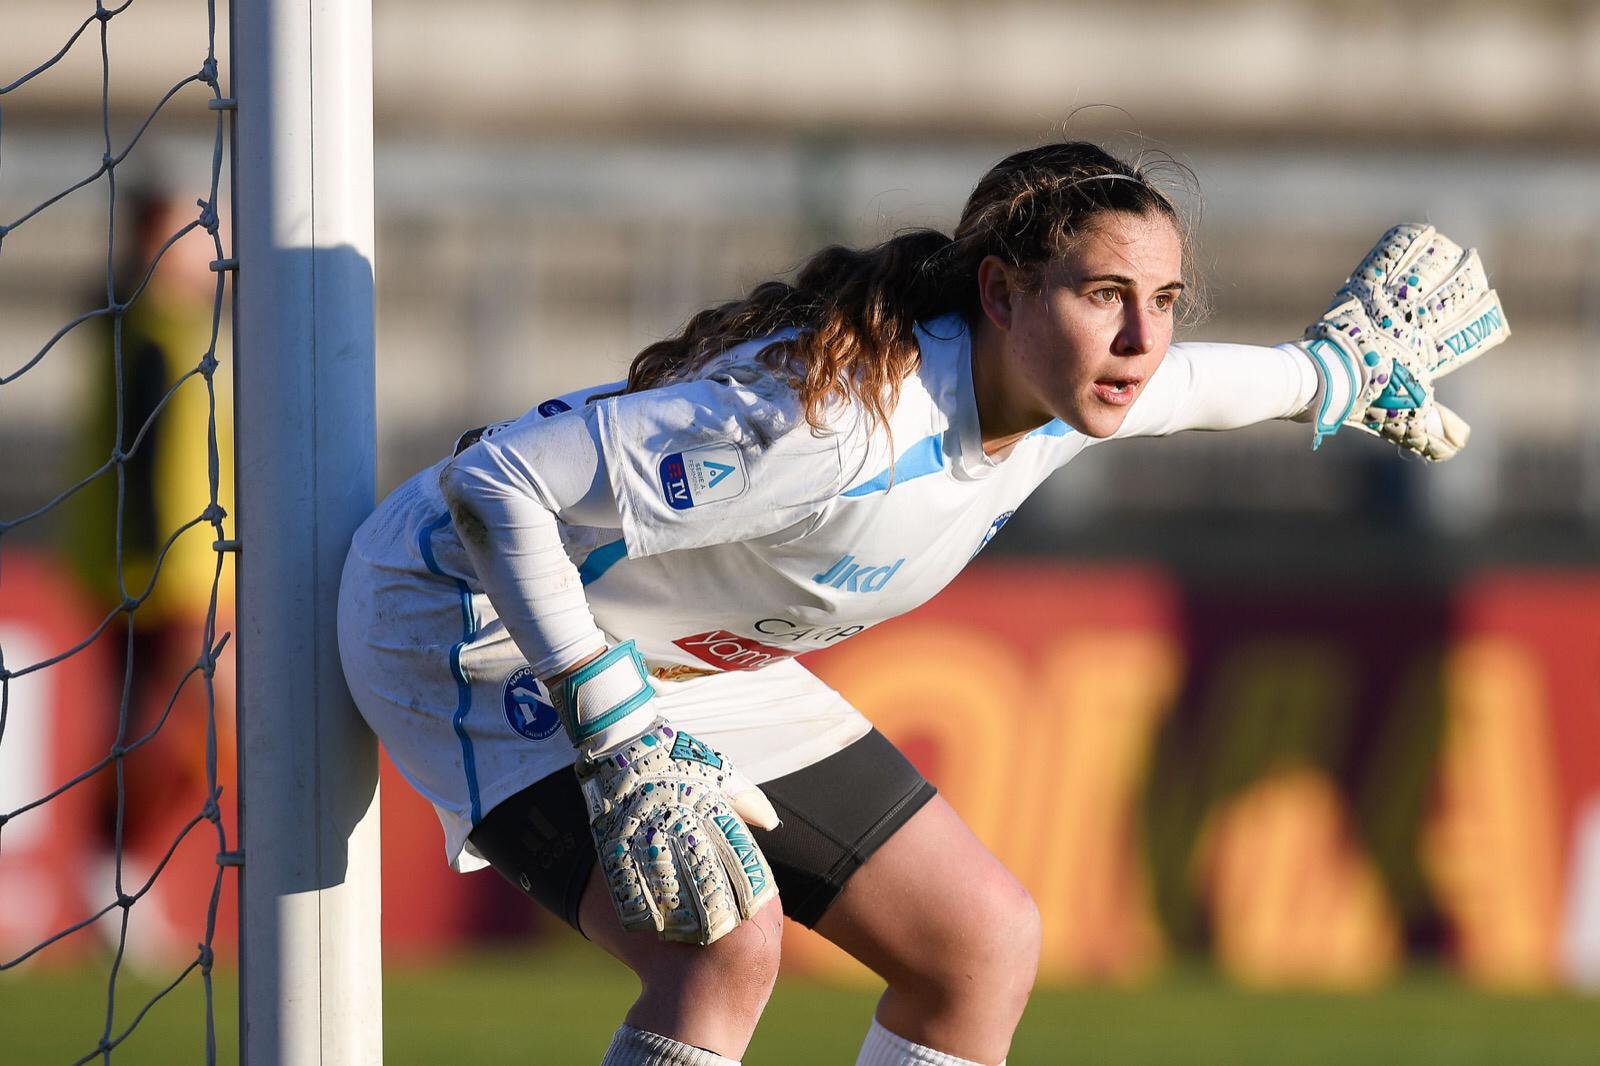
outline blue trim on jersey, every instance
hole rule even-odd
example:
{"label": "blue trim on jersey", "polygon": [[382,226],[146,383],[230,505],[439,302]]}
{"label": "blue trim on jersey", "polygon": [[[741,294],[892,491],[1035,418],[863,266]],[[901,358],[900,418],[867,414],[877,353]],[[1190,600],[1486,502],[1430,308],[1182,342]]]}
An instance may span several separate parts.
{"label": "blue trim on jersey", "polygon": [[579,569],[580,583],[586,587],[601,577],[614,565],[626,557],[626,544],[622,538],[593,549]]}
{"label": "blue trim on jersey", "polygon": [[431,537],[439,529],[450,523],[450,517],[447,512],[442,514],[435,520],[425,525],[419,530],[418,539],[418,546],[424,562],[429,571],[438,576],[444,576],[443,572],[437,561],[431,545]]}
{"label": "blue trim on jersey", "polygon": [[887,468],[869,480],[845,491],[841,495],[847,497],[859,497],[889,490],[891,484],[904,482],[941,471],[945,465],[941,434],[935,434],[922,439],[910,448]]}
{"label": "blue trim on jersey", "polygon": [[[453,578],[460,596],[463,626],[463,639],[450,649],[450,671],[457,685],[458,705],[452,719],[452,725],[461,746],[469,796],[471,821],[475,827],[482,817],[480,793],[476,772],[473,745],[465,727],[465,720],[471,708],[471,687],[461,667],[460,657],[463,650],[476,636],[477,626],[470,587],[459,578]],[[434,533],[450,523],[450,515],[446,513],[419,530],[418,545],[425,564],[434,575],[446,576],[437,561],[432,549],[431,538]]]}
{"label": "blue trim on jersey", "polygon": [[1029,437],[1038,436],[1064,437],[1074,432],[1073,428],[1058,419],[1054,419],[1026,435]]}

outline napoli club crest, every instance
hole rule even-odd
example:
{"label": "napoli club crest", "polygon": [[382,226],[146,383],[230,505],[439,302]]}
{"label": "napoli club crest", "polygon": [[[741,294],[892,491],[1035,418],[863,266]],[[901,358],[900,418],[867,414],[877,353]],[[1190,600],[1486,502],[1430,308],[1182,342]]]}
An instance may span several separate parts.
{"label": "napoli club crest", "polygon": [[534,675],[530,667],[524,665],[508,677],[503,688],[503,706],[507,722],[516,733],[531,741],[541,741],[550,737],[560,729],[560,720],[544,686]]}

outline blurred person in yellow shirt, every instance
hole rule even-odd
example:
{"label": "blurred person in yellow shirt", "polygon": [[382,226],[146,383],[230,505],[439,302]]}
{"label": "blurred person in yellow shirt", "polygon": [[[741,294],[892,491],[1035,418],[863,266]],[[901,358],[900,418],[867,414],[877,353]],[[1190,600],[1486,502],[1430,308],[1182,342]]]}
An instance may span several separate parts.
{"label": "blurred person in yellow shirt", "polygon": [[[210,394],[199,369],[212,346],[218,275],[209,268],[216,251],[195,202],[156,186],[119,195],[117,216],[127,221],[114,274],[115,299],[127,306],[119,321],[106,315],[91,351],[97,362],[77,439],[82,454],[75,467],[87,473],[105,464],[116,446],[126,455],[119,511],[118,477],[114,467],[86,486],[77,502],[65,541],[76,570],[105,612],[130,599],[136,606],[107,629],[125,671],[131,671],[128,724],[122,743],[130,743],[169,717],[147,750],[127,763],[130,796],[125,810],[136,824],[156,818],[181,798],[204,794],[205,679],[188,675],[202,657],[214,584],[218,619],[211,643],[233,624],[233,571],[227,559],[218,575],[215,530],[207,513],[211,498],[209,427],[214,408],[217,457],[217,503],[229,515],[233,507],[232,384],[225,351],[219,350]],[[232,685],[218,677],[219,728],[232,735]],[[222,758],[231,763],[232,740],[224,740]],[[123,675],[108,690],[121,695]],[[231,655],[218,668],[231,674]]]}

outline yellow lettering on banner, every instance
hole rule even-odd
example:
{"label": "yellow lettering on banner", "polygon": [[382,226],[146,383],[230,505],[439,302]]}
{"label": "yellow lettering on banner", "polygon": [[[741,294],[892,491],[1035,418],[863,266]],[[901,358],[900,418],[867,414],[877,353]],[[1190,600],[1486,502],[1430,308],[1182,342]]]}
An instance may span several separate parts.
{"label": "yellow lettering on banner", "polygon": [[[1050,643],[1036,667],[1011,646],[958,623],[930,622],[879,633],[873,641],[838,649],[828,661],[827,681],[844,692],[889,737],[916,758],[970,827],[1033,892],[1045,920],[1045,944],[1041,970],[1046,977],[1136,977],[1160,962],[1165,953],[1137,846],[1136,803],[1155,729],[1173,704],[1181,670],[1181,652],[1170,637],[1143,631],[1077,632]],[[790,935],[785,958],[810,973],[866,977],[865,971],[818,937]]]}
{"label": "yellow lettering on banner", "polygon": [[1303,983],[1344,986],[1369,985],[1390,975],[1399,961],[1400,947],[1398,924],[1376,871],[1355,841],[1339,793],[1323,773],[1306,767],[1289,767],[1269,775],[1213,814],[1203,832],[1197,855],[1207,883],[1218,961],[1232,976],[1256,984]]}
{"label": "yellow lettering on banner", "polygon": [[887,736],[921,763],[923,769],[973,830],[992,849],[1001,850],[1008,827],[1007,816],[1018,804],[1014,756],[1024,737],[1019,716],[1032,702],[1027,663],[1013,647],[974,628],[953,623],[933,621],[920,624],[903,624],[875,635],[876,640],[839,647],[830,661],[826,680],[842,692]]}
{"label": "yellow lettering on banner", "polygon": [[1507,639],[1484,637],[1468,640],[1451,651],[1445,660],[1446,736],[1440,766],[1440,803],[1424,837],[1425,865],[1457,935],[1459,962],[1470,977],[1488,983],[1506,985],[1545,983],[1555,978],[1561,894],[1556,773],[1551,751],[1542,674],[1530,651]]}
{"label": "yellow lettering on banner", "polygon": [[1221,664],[1205,707],[1210,727],[1201,742],[1210,751],[1195,753],[1211,765],[1212,790],[1244,789],[1211,814],[1194,852],[1207,885],[1207,901],[1220,964],[1243,980],[1266,984],[1289,982],[1346,986],[1370,983],[1390,973],[1400,957],[1398,923],[1381,881],[1351,827],[1343,799],[1326,775],[1303,764],[1313,763],[1339,741],[1331,732],[1348,719],[1352,667],[1345,654],[1322,641],[1265,639],[1241,647]]}
{"label": "yellow lettering on banner", "polygon": [[1202,742],[1208,750],[1195,753],[1208,764],[1219,785],[1238,787],[1269,770],[1287,754],[1310,757],[1324,749],[1331,730],[1346,718],[1353,698],[1349,681],[1355,671],[1347,653],[1326,641],[1295,639],[1260,639],[1236,648],[1220,663],[1204,705],[1207,728]]}
{"label": "yellow lettering on banner", "polygon": [[[830,653],[824,680],[847,696],[890,739],[912,756],[980,839],[1004,860],[1014,813],[1031,799],[1018,793],[1029,783],[1016,772],[1012,756],[1026,745],[1027,736],[1019,732],[1019,715],[1031,701],[1027,661],[1010,645],[960,623],[907,621],[873,635],[874,639],[844,645]],[[792,924],[784,946],[785,963],[810,973],[845,979],[872,980],[870,972],[819,936],[804,933]]]}
{"label": "yellow lettering on banner", "polygon": [[1140,856],[1137,802],[1156,728],[1174,704],[1182,666],[1180,649],[1170,637],[1151,631],[1082,631],[1062,637],[1048,647],[1043,658],[1040,692],[1031,709],[1042,720],[1025,722],[1030,742],[1019,746],[1016,779],[1030,785],[1020,812],[1033,816],[1025,838],[1005,857],[1036,896],[1044,923],[1043,977],[1132,979],[1150,970],[1164,958],[1164,942],[1151,905],[1147,871]]}

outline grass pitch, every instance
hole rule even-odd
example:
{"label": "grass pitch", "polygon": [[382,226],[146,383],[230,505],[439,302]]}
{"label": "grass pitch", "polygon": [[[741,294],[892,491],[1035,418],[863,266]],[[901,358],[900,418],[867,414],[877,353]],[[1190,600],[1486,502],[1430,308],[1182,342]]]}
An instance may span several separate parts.
{"label": "grass pitch", "polygon": [[[1047,987],[1037,990],[1009,1060],[1015,1065],[1087,1063],[1099,1066],[1189,1064],[1346,1066],[1396,1061],[1415,1066],[1561,1066],[1600,1063],[1600,1000],[1569,994],[1496,995],[1474,990],[1443,974],[1414,973],[1378,991],[1358,994],[1269,993],[1241,990],[1204,971],[1183,971],[1134,990]],[[385,971],[385,1061],[388,1066],[595,1064],[635,987],[631,974],[596,953],[563,948],[548,953],[477,955],[427,967],[392,963]],[[0,975],[0,1061],[12,1066],[69,1063],[93,1050],[105,1021],[104,970]],[[822,985],[785,976],[744,1061],[751,1066],[851,1065],[877,996],[873,989]],[[204,1062],[202,996],[195,975],[153,1008],[111,1062],[169,1066]],[[237,1022],[232,975],[217,980],[219,1062],[236,1062]],[[160,986],[153,977],[126,975],[119,983],[119,1030]]]}

